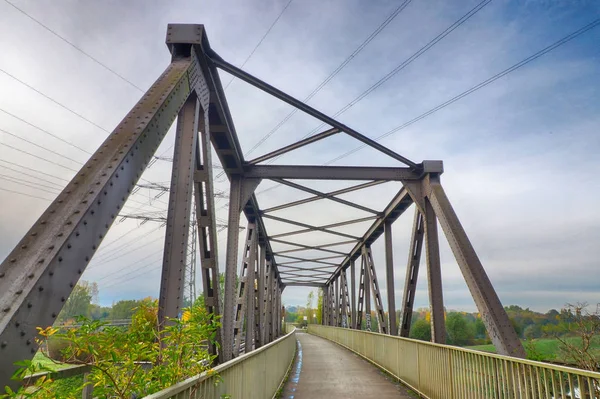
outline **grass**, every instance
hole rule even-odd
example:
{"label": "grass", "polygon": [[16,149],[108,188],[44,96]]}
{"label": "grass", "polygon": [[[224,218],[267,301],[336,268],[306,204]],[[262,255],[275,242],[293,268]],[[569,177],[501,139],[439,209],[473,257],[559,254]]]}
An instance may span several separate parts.
{"label": "grass", "polygon": [[70,365],[62,363],[58,363],[54,361],[46,356],[41,352],[38,351],[34,357],[33,360],[34,363],[38,363],[45,367],[46,367],[52,370],[52,371],[56,371],[67,367],[70,367]]}
{"label": "grass", "polygon": [[[536,352],[539,354],[543,361],[555,361],[567,363],[570,363],[561,352],[561,343],[556,339],[534,339],[532,342]],[[497,353],[493,344],[484,345],[470,346],[466,348],[493,353]],[[600,339],[596,339],[592,345],[592,349],[600,354]],[[566,338],[571,343],[576,344],[579,342],[579,338],[575,337]],[[523,343],[524,347],[527,348],[527,344],[524,340]]]}

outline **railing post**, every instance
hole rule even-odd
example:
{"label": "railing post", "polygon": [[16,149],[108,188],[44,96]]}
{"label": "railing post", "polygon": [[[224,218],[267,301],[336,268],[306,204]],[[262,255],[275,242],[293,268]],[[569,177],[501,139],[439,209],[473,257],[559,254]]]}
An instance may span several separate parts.
{"label": "railing post", "polygon": [[93,399],[93,391],[94,385],[89,380],[89,373],[85,373],[83,376],[84,386],[82,392],[82,399]]}

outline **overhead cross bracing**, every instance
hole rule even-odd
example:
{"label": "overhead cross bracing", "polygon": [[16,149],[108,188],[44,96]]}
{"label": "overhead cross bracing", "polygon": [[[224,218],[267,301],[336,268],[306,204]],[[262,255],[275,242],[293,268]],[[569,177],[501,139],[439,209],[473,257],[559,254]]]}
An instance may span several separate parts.
{"label": "overhead cross bracing", "polygon": [[[172,55],[172,63],[54,201],[0,267],[0,343],[0,383],[10,374],[13,363],[35,352],[35,326],[52,324],[63,304],[137,184],[172,122],[177,118],[171,183],[169,196],[159,302],[159,322],[179,316],[186,292],[185,277],[190,223],[197,223],[199,256],[205,305],[214,315],[222,315],[223,328],[216,333],[219,345],[210,349],[223,361],[233,358],[243,343],[247,352],[275,339],[281,332],[281,294],[287,285],[322,287],[325,293],[324,318],[327,324],[359,328],[363,311],[369,329],[372,297],[381,332],[388,333],[395,328],[387,323],[371,246],[383,233],[386,240],[386,269],[393,272],[390,249],[392,223],[414,203],[416,218],[409,262],[416,267],[407,280],[405,292],[418,273],[418,249],[424,244],[432,312],[433,335],[437,343],[445,339],[437,225],[439,221],[494,344],[500,353],[522,356],[524,351],[483,268],[442,187],[440,177],[443,172],[442,161],[415,162],[226,62],[211,49],[203,25],[168,25],[167,43]],[[322,121],[331,127],[314,138],[300,141],[249,162],[245,161],[219,75],[220,69]],[[335,166],[262,164],[267,161],[336,135],[350,137],[394,162],[394,166],[361,165]],[[213,150],[230,182],[226,247],[218,249],[213,170]],[[263,180],[271,180],[301,195],[299,199],[261,209],[255,191]],[[397,185],[397,191],[390,202],[379,208],[346,198],[348,194],[375,191],[380,184]],[[324,202],[351,210],[354,216],[325,222],[306,219],[313,209],[319,209]],[[224,301],[220,304],[218,250],[226,251]],[[313,181],[331,181],[332,189],[310,186]],[[403,304],[403,314],[410,314],[413,306],[410,295]],[[239,227],[245,227],[245,239],[240,240]],[[301,218],[293,211],[303,206]],[[239,220],[243,212],[247,225]],[[196,220],[190,220],[193,208]]]}

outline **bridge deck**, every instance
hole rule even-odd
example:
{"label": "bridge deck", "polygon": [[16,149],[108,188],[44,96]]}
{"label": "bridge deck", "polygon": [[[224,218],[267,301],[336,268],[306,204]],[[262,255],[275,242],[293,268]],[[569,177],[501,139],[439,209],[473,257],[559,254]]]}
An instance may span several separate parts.
{"label": "bridge deck", "polygon": [[282,395],[283,399],[301,399],[324,398],[328,399],[343,398],[358,398],[362,399],[371,398],[418,398],[405,388],[391,379],[374,366],[350,351],[343,348],[325,339],[308,334],[297,332],[297,336],[301,346]]}

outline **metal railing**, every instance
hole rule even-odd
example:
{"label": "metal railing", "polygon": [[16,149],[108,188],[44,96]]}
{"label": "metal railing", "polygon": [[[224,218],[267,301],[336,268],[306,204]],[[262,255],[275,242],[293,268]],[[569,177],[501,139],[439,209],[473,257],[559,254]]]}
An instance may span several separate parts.
{"label": "metal railing", "polygon": [[216,367],[212,370],[190,378],[180,383],[156,393],[145,397],[144,399],[168,399],[172,398],[181,399],[219,398],[226,397],[234,399],[241,398],[270,399],[274,397],[290,367],[296,350],[295,328],[284,336],[258,349],[231,360]]}
{"label": "metal railing", "polygon": [[541,398],[560,399],[600,399],[600,373],[534,361],[410,339],[357,330],[310,324],[307,332],[335,342],[358,354],[395,377],[425,398],[474,399],[486,398],[495,399],[513,398],[534,399]]}

